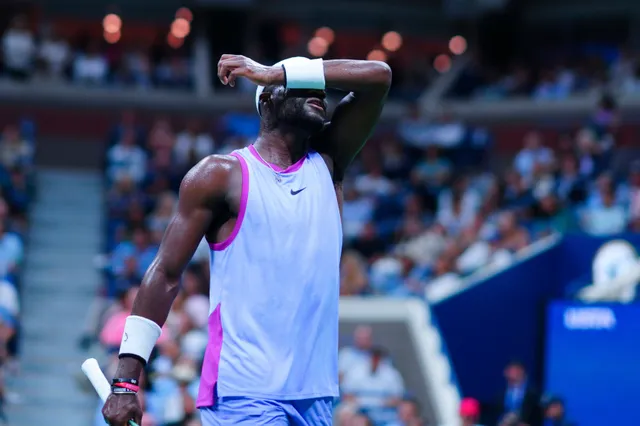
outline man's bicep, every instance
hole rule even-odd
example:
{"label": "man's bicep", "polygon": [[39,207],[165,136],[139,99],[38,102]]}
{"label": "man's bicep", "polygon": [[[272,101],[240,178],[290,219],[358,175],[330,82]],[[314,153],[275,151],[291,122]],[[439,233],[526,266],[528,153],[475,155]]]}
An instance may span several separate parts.
{"label": "man's bicep", "polygon": [[337,173],[340,174],[347,167],[362,148],[373,131],[382,111],[386,94],[359,94],[351,93],[344,97],[335,110],[332,119],[327,128],[326,133],[332,157],[334,161]]}

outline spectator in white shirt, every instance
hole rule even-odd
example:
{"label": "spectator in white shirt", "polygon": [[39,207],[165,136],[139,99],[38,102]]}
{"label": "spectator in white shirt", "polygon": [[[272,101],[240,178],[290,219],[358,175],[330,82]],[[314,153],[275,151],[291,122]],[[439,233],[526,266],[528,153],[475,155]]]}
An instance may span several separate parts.
{"label": "spectator in white shirt", "polygon": [[387,359],[385,351],[380,348],[373,348],[370,353],[369,362],[355,364],[352,368],[345,372],[342,387],[345,402],[353,404],[367,413],[374,423],[387,423],[396,419],[396,409],[405,391],[403,379],[400,374]]}
{"label": "spectator in white shirt", "polygon": [[207,156],[213,154],[214,150],[214,139],[208,134],[201,131],[199,122],[193,120],[188,123],[187,127],[184,131],[177,135],[176,142],[173,149],[174,158],[177,165],[181,167],[189,167],[196,163]]}
{"label": "spectator in white shirt", "polygon": [[357,237],[362,231],[364,227],[370,220],[373,214],[374,202],[369,198],[365,197],[361,197],[357,190],[353,186],[349,186],[345,192],[343,207],[343,232],[345,240],[351,240]]}
{"label": "spectator in white shirt", "polygon": [[44,67],[44,73],[47,77],[57,79],[62,77],[69,62],[71,54],[69,45],[66,40],[60,37],[51,29],[45,33],[39,49],[39,57]]}
{"label": "spectator in white shirt", "polygon": [[548,148],[543,145],[541,135],[536,132],[529,132],[524,139],[524,147],[517,155],[515,159],[514,166],[517,171],[525,180],[530,185],[536,172],[549,170],[553,164],[554,160],[553,152]]}
{"label": "spectator in white shirt", "polygon": [[121,141],[110,148],[107,155],[108,167],[108,175],[113,183],[125,177],[129,178],[137,184],[142,182],[146,174],[147,156],[144,150],[135,144],[135,133],[131,131],[126,131],[123,135]]}
{"label": "spectator in white shirt", "polygon": [[393,190],[393,184],[386,177],[382,175],[382,169],[377,165],[373,165],[370,169],[368,173],[360,175],[355,179],[355,189],[365,196],[381,196],[390,194]]}
{"label": "spectator in white shirt", "polygon": [[100,53],[99,44],[93,40],[89,45],[85,53],[80,54],[77,56],[73,65],[73,74],[75,81],[82,84],[97,85],[101,85],[105,83],[109,72],[109,65],[105,57]]}
{"label": "spectator in white shirt", "polygon": [[442,191],[438,198],[437,222],[445,228],[450,235],[457,235],[460,231],[473,223],[481,203],[481,197],[474,189],[469,186],[467,178],[462,177],[457,179],[452,188]]}
{"label": "spectator in white shirt", "polygon": [[582,212],[582,226],[586,233],[597,236],[606,236],[621,233],[626,229],[628,217],[628,213],[624,207],[615,204],[615,197],[613,192],[609,191],[604,191],[601,195],[601,199],[602,205],[589,208]]}
{"label": "spectator in white shirt", "polygon": [[15,270],[15,268],[19,266],[22,260],[23,254],[23,244],[19,237],[15,234],[6,230],[6,223],[0,220],[0,277],[4,277]]}
{"label": "spectator in white shirt", "polygon": [[33,69],[36,47],[33,34],[28,28],[27,23],[24,17],[19,16],[14,18],[9,28],[4,34],[2,38],[2,45],[4,64],[6,70],[10,77],[17,80],[26,80],[31,74]]}
{"label": "spectator in white shirt", "polygon": [[339,369],[339,373],[341,377],[355,365],[357,364],[366,363],[369,358],[369,353],[373,346],[372,331],[372,327],[361,325],[355,328],[354,333],[353,346],[346,346],[339,351],[338,365]]}

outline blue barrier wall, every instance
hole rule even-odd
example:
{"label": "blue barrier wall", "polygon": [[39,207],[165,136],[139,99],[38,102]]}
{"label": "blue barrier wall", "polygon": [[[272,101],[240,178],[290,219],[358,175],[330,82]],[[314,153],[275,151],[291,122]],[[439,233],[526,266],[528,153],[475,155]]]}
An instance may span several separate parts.
{"label": "blue barrier wall", "polygon": [[[447,345],[463,395],[476,397],[485,402],[493,401],[504,387],[502,374],[505,364],[514,358],[522,361],[529,368],[533,382],[542,386],[542,363],[544,351],[545,309],[550,301],[563,298],[567,284],[576,278],[590,274],[593,257],[600,246],[611,239],[595,238],[584,235],[568,235],[557,245],[539,254],[489,278],[481,283],[432,307]],[[623,236],[636,247],[640,247],[640,235]]]}

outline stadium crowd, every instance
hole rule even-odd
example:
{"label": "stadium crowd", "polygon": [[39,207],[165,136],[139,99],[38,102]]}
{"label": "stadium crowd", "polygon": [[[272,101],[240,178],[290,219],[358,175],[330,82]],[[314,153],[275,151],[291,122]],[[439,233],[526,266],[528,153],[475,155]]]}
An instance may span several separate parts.
{"label": "stadium crowd", "polygon": [[0,134],[0,421],[5,421],[3,406],[5,402],[17,402],[20,396],[6,391],[4,379],[16,373],[18,365],[18,335],[20,328],[20,289],[26,232],[28,225],[28,211],[34,191],[33,176],[33,158],[35,151],[35,128],[33,123],[25,119],[22,123],[7,125]]}
{"label": "stadium crowd", "polygon": [[493,65],[476,57],[462,74],[450,92],[451,97],[487,100],[497,100],[514,97],[528,97],[534,100],[563,100],[573,95],[587,93],[604,88],[620,93],[637,93],[640,88],[640,64],[638,56],[626,47],[611,47],[584,46],[582,50],[574,50],[571,55],[552,48],[546,49],[538,55],[532,54],[530,58],[512,62],[507,66]]}
{"label": "stadium crowd", "polygon": [[[640,162],[632,160],[627,168],[615,168],[612,153],[615,142],[617,115],[613,99],[606,98],[587,124],[570,137],[557,141],[545,141],[539,133],[531,132],[524,139],[520,151],[499,173],[488,171],[485,153],[491,151],[491,134],[484,129],[470,127],[444,114],[436,121],[424,121],[416,111],[391,129],[382,126],[353,166],[345,185],[344,220],[345,249],[343,253],[341,291],[343,295],[382,294],[399,297],[415,296],[435,301],[457,288],[461,280],[486,265],[506,265],[533,242],[551,234],[581,229],[596,236],[640,229]],[[177,133],[169,119],[157,118],[148,130],[138,123],[134,114],[127,111],[112,131],[106,155],[107,208],[105,286],[102,298],[107,312],[101,317],[99,339],[112,356],[119,345],[125,319],[143,275],[154,256],[163,233],[176,206],[176,194],[182,177],[193,164],[211,153],[226,153],[246,145],[257,133],[259,124],[254,116],[235,113],[222,117],[209,130],[194,119]],[[204,239],[184,276],[183,287],[173,307],[158,350],[146,373],[145,425],[197,424],[194,414],[198,376],[207,340],[209,249]],[[343,399],[338,413],[347,425],[418,425],[419,420],[401,420],[417,411],[389,357],[380,347],[357,351],[357,335],[355,351],[341,353]],[[477,401],[466,399],[463,408],[471,420],[477,421]]]}
{"label": "stadium crowd", "polygon": [[159,88],[192,88],[193,76],[189,57],[184,55],[183,51],[170,48],[162,36],[150,48],[132,45],[110,44],[86,35],[74,40],[68,40],[58,34],[54,25],[41,25],[37,31],[32,30],[26,18],[22,16],[15,16],[2,36],[2,71],[0,75],[16,81],[36,80],[54,82],[69,82],[76,85],[100,87],[124,87],[140,89]]}

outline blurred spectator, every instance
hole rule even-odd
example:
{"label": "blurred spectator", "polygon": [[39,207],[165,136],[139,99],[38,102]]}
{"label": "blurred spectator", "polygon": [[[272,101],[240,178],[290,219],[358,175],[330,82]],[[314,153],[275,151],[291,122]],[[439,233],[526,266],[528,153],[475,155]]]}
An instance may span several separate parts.
{"label": "blurred spectator", "polygon": [[343,397],[344,402],[353,405],[366,412],[374,423],[384,423],[396,420],[396,409],[404,393],[404,384],[400,374],[390,362],[385,362],[387,358],[386,352],[380,348],[373,348],[369,354],[368,361],[355,364],[349,369],[345,371],[342,383]]}
{"label": "blurred spectator", "polygon": [[354,183],[356,190],[365,196],[381,196],[390,194],[393,190],[393,185],[390,180],[383,176],[380,165],[373,163],[368,168],[368,172],[357,177]]}
{"label": "blurred spectator", "polygon": [[640,161],[636,160],[631,165],[629,173],[628,182],[630,206],[630,221],[635,224],[640,224]]}
{"label": "blurred spectator", "polygon": [[132,229],[130,238],[118,244],[111,255],[111,271],[119,282],[126,287],[132,283],[141,281],[146,271],[151,264],[157,252],[157,246],[153,245],[151,241],[151,237],[148,229],[141,227]]}
{"label": "blurred spectator", "polygon": [[372,328],[369,326],[361,325],[356,327],[354,331],[353,346],[346,346],[340,350],[338,364],[341,377],[348,371],[352,369],[354,365],[366,363],[369,358],[369,354],[373,346]]}
{"label": "blurred spectator", "polygon": [[454,182],[450,189],[444,189],[440,194],[438,200],[437,220],[447,231],[450,235],[458,235],[462,229],[472,224],[475,217],[480,207],[480,203],[481,199],[476,190],[469,185],[469,181],[467,177],[458,177]]}
{"label": "blurred spectator", "polygon": [[563,400],[557,397],[553,397],[544,403],[544,420],[541,426],[575,426],[574,424],[566,420],[565,415],[565,408]]}
{"label": "blurred spectator", "polygon": [[12,169],[16,168],[21,169],[25,169],[32,164],[33,158],[33,148],[31,144],[21,137],[19,130],[15,125],[9,125],[5,127],[0,144],[0,163],[7,169]]}
{"label": "blurred spectator", "polygon": [[13,79],[23,81],[27,79],[32,75],[36,50],[36,46],[33,33],[28,28],[27,22],[25,18],[21,16],[13,18],[9,27],[4,34],[2,38],[3,61],[6,73]]}
{"label": "blurred spectator", "polygon": [[434,193],[442,187],[449,178],[452,171],[452,167],[449,161],[439,155],[439,150],[437,146],[431,146],[426,149],[425,158],[417,164],[413,170],[412,177],[412,181],[416,186],[425,190],[430,193]]}
{"label": "blurred spectator", "polygon": [[561,199],[574,203],[578,203],[584,201],[586,197],[586,181],[579,173],[577,161],[573,155],[566,155],[561,161],[559,173],[556,182],[556,186],[555,190]]}
{"label": "blurred spectator", "polygon": [[417,401],[410,399],[403,399],[398,406],[397,410],[398,414],[397,416],[397,420],[387,424],[386,426],[423,426],[424,424],[421,418],[419,409]]}
{"label": "blurred spectator", "polygon": [[553,165],[554,159],[553,152],[548,148],[543,145],[541,135],[535,132],[530,132],[525,136],[523,149],[516,156],[514,164],[515,169],[526,182],[531,183],[535,175],[540,169],[545,170],[549,170]]}
{"label": "blurred spectator", "polygon": [[73,77],[75,82],[80,84],[87,85],[100,86],[106,84],[109,71],[109,65],[105,57],[100,51],[100,47],[98,41],[91,41],[84,52],[78,55],[75,59],[73,65]]}
{"label": "blurred spectator", "polygon": [[504,373],[506,384],[506,388],[502,397],[499,403],[499,417],[501,425],[522,424],[533,426],[541,425],[540,394],[532,387],[523,364],[517,361],[513,361],[506,366]]}
{"label": "blurred spectator", "polygon": [[55,79],[62,79],[71,59],[71,52],[70,47],[66,40],[59,36],[51,26],[43,31],[41,44],[40,42],[38,55],[42,65],[42,75],[48,78]]}
{"label": "blurred spectator", "polygon": [[364,197],[357,191],[353,185],[349,185],[345,189],[342,214],[343,224],[343,234],[346,241],[350,241],[361,234],[366,224],[371,220],[374,209],[374,201],[369,197]]}
{"label": "blurred spectator", "polygon": [[340,270],[340,275],[341,279],[340,286],[340,295],[345,296],[362,295],[367,287],[368,281],[365,259],[358,253],[354,251],[346,251],[342,256],[342,260]]}
{"label": "blurred spectator", "polygon": [[23,256],[23,244],[19,236],[14,233],[7,230],[7,220],[0,220],[0,277],[4,277],[17,271],[21,263]]}
{"label": "blurred spectator", "polygon": [[592,235],[599,236],[611,235],[621,233],[626,229],[628,221],[628,213],[624,207],[615,203],[615,195],[611,189],[603,189],[600,194],[600,203],[588,207],[582,211],[581,216],[582,226],[583,230]]}
{"label": "blurred spectator", "polygon": [[108,150],[107,159],[108,176],[112,182],[116,182],[123,178],[129,178],[137,184],[141,184],[145,176],[147,163],[147,156],[143,149],[136,145],[135,140],[135,134],[129,130],[122,134],[121,140]]}
{"label": "blurred spectator", "polygon": [[177,205],[177,198],[173,192],[165,192],[159,196],[154,211],[149,216],[147,223],[151,233],[159,233],[161,237],[173,216]]}
{"label": "blurred spectator", "polygon": [[480,417],[480,403],[476,399],[472,398],[464,398],[460,404],[459,414],[460,418],[459,423],[446,426],[482,426],[478,424]]}
{"label": "blurred spectator", "polygon": [[460,408],[461,426],[481,426],[477,424],[480,417],[480,405],[478,401],[472,398],[465,398],[461,401]]}
{"label": "blurred spectator", "polygon": [[100,341],[110,354],[116,352],[119,348],[124,330],[126,319],[130,314],[133,307],[133,303],[138,292],[138,287],[134,286],[128,290],[121,293],[121,297],[118,303],[109,310],[106,315],[107,319],[100,333]]}
{"label": "blurred spectator", "polygon": [[214,153],[214,141],[212,137],[206,133],[201,131],[199,122],[195,120],[191,120],[188,124],[185,130],[177,135],[175,144],[173,149],[174,157],[177,166],[181,168],[186,169],[192,166],[205,157]]}

